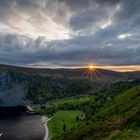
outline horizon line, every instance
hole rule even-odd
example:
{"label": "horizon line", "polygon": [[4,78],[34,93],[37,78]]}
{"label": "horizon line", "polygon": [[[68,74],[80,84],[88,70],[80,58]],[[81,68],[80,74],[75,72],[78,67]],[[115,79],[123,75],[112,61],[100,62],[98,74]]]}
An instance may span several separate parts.
{"label": "horizon line", "polygon": [[[103,69],[115,71],[120,72],[129,72],[140,71],[140,65],[103,65],[105,66],[101,65],[95,65],[94,68],[97,69]],[[47,66],[43,65],[42,66],[40,65],[25,65],[25,66],[10,64],[0,64],[1,65],[6,66],[17,67],[22,68],[26,68],[41,69],[75,69],[84,68],[88,68],[88,64],[87,66],[49,66],[45,65]]]}

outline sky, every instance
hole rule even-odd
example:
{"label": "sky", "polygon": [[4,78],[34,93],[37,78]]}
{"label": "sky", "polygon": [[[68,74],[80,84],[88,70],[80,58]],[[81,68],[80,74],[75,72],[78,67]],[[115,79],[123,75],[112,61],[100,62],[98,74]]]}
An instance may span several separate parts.
{"label": "sky", "polygon": [[0,0],[0,63],[19,66],[32,67],[47,67],[51,68],[64,67],[73,68],[86,66],[92,59],[97,67],[105,68],[122,71],[140,70],[140,4],[140,0]]}

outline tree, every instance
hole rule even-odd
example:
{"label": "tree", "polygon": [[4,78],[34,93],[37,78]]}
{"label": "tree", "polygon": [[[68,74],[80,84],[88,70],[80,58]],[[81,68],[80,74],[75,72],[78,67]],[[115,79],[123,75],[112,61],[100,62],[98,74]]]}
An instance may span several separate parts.
{"label": "tree", "polygon": [[78,115],[76,118],[77,122],[79,119]]}
{"label": "tree", "polygon": [[66,125],[64,123],[63,127],[63,131],[66,132]]}

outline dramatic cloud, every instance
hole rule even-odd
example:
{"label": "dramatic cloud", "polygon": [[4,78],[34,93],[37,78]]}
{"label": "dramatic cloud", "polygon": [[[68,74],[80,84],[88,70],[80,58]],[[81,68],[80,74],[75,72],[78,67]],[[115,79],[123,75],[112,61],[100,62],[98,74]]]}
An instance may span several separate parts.
{"label": "dramatic cloud", "polygon": [[40,67],[49,66],[47,67],[55,66],[76,66],[85,65],[85,61],[93,58],[98,65],[139,65],[140,63],[140,24],[140,1],[138,0],[68,0],[1,0],[0,3],[0,63],[24,66],[42,66]]}

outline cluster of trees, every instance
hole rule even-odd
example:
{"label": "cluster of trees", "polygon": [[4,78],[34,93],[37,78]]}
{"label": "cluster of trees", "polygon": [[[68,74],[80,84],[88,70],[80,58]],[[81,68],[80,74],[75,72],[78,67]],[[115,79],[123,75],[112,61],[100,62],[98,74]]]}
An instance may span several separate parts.
{"label": "cluster of trees", "polygon": [[46,102],[51,100],[60,99],[73,96],[81,95],[85,95],[94,94],[96,89],[98,89],[98,88],[100,84],[96,83],[97,82],[93,83],[92,81],[85,79],[75,79],[77,78],[70,79],[62,78],[56,79],[50,78],[49,81],[44,79],[42,81],[38,82],[35,84],[29,85],[27,94],[27,98],[32,101],[33,101],[34,104],[42,104],[46,103]]}
{"label": "cluster of trees", "polygon": [[94,95],[94,100],[91,100],[89,104],[87,104],[89,105],[85,107],[83,111],[84,111],[87,117],[87,119],[90,119],[94,114],[98,112],[98,109],[99,111],[101,107],[102,107],[107,103],[112,101],[116,95],[119,95],[127,90],[140,84],[140,80],[135,80],[133,81],[122,81],[114,83],[112,83],[104,89],[101,92]]}
{"label": "cluster of trees", "polygon": [[[95,93],[91,96],[89,96],[90,100],[84,101],[85,102],[79,100],[70,102],[66,102],[59,104],[52,103],[52,105],[48,106],[43,106],[42,111],[42,113],[49,114],[53,115],[56,111],[61,110],[81,110],[85,113],[86,119],[90,119],[96,112],[108,102],[111,102],[114,98],[117,95],[122,93],[128,89],[139,84],[140,84],[140,80],[137,80],[133,81],[123,81],[115,83],[113,83],[108,86],[99,93]],[[30,99],[34,101],[36,103],[46,103],[50,98],[54,99],[54,95],[51,93],[47,91],[43,93],[44,94],[39,93],[37,88],[31,88],[28,95],[28,96],[32,97]],[[67,89],[68,91],[66,92],[70,92],[68,87]],[[76,91],[74,92],[78,94],[78,90]],[[65,96],[62,97],[65,98]],[[56,94],[58,95],[57,92]]]}

